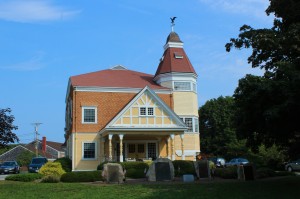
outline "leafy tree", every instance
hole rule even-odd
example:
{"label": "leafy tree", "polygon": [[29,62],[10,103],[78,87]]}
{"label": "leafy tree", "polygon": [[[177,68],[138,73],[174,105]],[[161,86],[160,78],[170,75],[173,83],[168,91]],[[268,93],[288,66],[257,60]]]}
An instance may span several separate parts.
{"label": "leafy tree", "polygon": [[300,24],[300,4],[299,0],[270,0],[270,4],[266,11],[267,14],[274,14],[275,16],[273,28],[267,29],[255,29],[248,25],[241,26],[238,38],[232,38],[225,46],[228,52],[234,47],[238,49],[247,48],[252,48],[252,53],[248,58],[248,62],[252,64],[252,67],[258,67],[265,70],[264,77],[259,77],[248,75],[239,81],[239,85],[234,94],[238,108],[237,112],[240,117],[237,124],[237,132],[239,136],[248,140],[248,145],[257,151],[260,144],[265,144],[267,148],[275,143],[284,146],[290,146],[290,153],[299,151],[300,121],[299,117],[300,109]]}
{"label": "leafy tree", "polygon": [[28,166],[30,163],[33,157],[35,157],[35,154],[33,152],[27,151],[25,151],[23,152],[17,156],[16,160],[20,166]]}
{"label": "leafy tree", "polygon": [[16,134],[11,131],[13,130],[17,130],[18,128],[17,126],[13,125],[14,117],[13,115],[10,115],[11,111],[10,107],[5,109],[0,109],[0,148],[7,146],[9,143],[13,143],[16,141],[18,142],[19,140]]}
{"label": "leafy tree", "polygon": [[221,97],[207,101],[199,110],[200,120],[199,120],[201,144],[201,150],[205,153],[211,153],[217,155],[226,155],[227,149],[227,145],[233,141],[236,141],[236,136],[234,123],[235,109],[234,99],[230,96],[225,97]]}

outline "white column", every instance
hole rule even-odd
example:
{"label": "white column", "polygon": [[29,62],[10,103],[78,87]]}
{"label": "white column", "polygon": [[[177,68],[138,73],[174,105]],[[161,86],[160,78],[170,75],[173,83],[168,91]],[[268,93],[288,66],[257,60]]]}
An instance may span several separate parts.
{"label": "white column", "polygon": [[123,137],[124,135],[123,134],[119,134],[120,144],[120,162],[123,162]]}
{"label": "white column", "polygon": [[113,134],[110,134],[108,135],[109,139],[109,161],[112,161],[112,140]]}
{"label": "white column", "polygon": [[171,141],[171,148],[172,160],[175,160],[175,155],[174,142],[175,135],[173,134],[170,135]]}
{"label": "white column", "polygon": [[181,134],[180,136],[181,140],[181,144],[182,156],[182,160],[185,160],[184,147],[184,134]]}

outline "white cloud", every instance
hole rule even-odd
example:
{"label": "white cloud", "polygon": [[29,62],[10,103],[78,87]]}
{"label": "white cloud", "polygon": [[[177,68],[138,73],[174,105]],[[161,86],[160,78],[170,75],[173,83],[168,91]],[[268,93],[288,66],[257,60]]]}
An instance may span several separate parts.
{"label": "white cloud", "polygon": [[41,51],[35,52],[35,55],[28,60],[13,64],[5,66],[0,66],[0,69],[6,70],[21,71],[34,71],[42,69],[45,65],[42,61],[44,57],[45,53]]}
{"label": "white cloud", "polygon": [[7,1],[0,3],[0,19],[17,22],[31,23],[35,22],[52,21],[68,19],[76,15],[81,12],[78,10],[68,10],[62,7],[57,6],[52,4],[50,0],[7,0]]}
{"label": "white cloud", "polygon": [[269,0],[199,0],[200,2],[208,5],[214,8],[215,9],[220,9],[230,13],[247,15],[252,16],[261,19],[259,18],[266,17],[265,9],[266,10],[269,4]]}

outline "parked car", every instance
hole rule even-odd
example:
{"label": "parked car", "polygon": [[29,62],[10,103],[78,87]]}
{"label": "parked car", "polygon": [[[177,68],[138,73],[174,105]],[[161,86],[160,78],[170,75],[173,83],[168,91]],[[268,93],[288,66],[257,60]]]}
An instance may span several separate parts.
{"label": "parked car", "polygon": [[224,167],[226,162],[224,158],[218,157],[213,157],[209,158],[209,161],[212,161],[216,166],[217,167]]}
{"label": "parked car", "polygon": [[228,166],[235,166],[248,164],[249,162],[247,159],[243,158],[233,158],[235,159],[231,159],[229,162],[225,163],[226,168]]}
{"label": "parked car", "polygon": [[0,167],[0,174],[5,173],[3,174],[14,173],[19,173],[20,171],[20,167],[16,161],[5,161]]}
{"label": "parked car", "polygon": [[300,170],[300,159],[299,159],[295,161],[292,161],[286,164],[285,166],[285,170],[289,171],[290,172],[298,170]]}
{"label": "parked car", "polygon": [[31,173],[37,173],[42,166],[48,162],[47,158],[43,157],[34,157],[36,158],[32,158],[31,162],[28,167],[28,171]]}

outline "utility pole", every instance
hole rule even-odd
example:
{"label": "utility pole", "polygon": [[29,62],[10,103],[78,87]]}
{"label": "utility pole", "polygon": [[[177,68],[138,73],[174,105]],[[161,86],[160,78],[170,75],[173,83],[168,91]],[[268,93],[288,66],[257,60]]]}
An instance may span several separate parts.
{"label": "utility pole", "polygon": [[39,136],[38,129],[39,125],[43,123],[41,123],[35,122],[37,123],[32,123],[35,127],[35,133],[34,131],[35,135],[35,145],[36,157],[38,157],[38,134]]}

